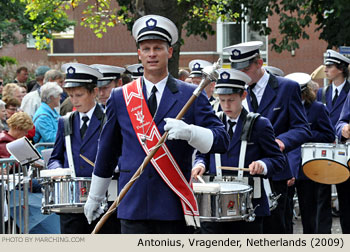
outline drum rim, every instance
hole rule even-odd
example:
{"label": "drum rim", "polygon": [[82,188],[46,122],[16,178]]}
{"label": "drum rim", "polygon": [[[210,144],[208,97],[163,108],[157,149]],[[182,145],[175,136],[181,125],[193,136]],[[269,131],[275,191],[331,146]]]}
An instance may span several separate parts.
{"label": "drum rim", "polygon": [[345,146],[350,145],[350,141],[349,143],[342,144],[326,143],[306,143],[302,144],[301,148],[302,147],[303,148],[307,147],[311,147],[316,148],[314,147],[328,146],[334,148],[338,146]]}
{"label": "drum rim", "polygon": [[[339,164],[344,167],[349,171],[350,171],[349,167],[348,166],[343,164],[344,163],[341,163],[338,161],[332,159],[326,158],[314,158],[314,159],[306,161],[306,162],[302,164],[302,167],[303,169],[305,165],[310,162],[314,161],[325,160]],[[348,163],[350,160],[348,161],[346,162]],[[304,169],[303,170],[304,172]]]}

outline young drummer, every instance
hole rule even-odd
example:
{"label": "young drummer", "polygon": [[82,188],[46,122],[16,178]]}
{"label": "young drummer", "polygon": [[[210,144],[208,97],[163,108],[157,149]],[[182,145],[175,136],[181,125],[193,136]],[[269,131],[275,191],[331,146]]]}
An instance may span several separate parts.
{"label": "young drummer", "polygon": [[[253,206],[257,208],[255,209],[256,216],[255,221],[251,222],[242,221],[226,222],[201,222],[201,229],[202,233],[262,233],[263,229],[262,222],[262,216],[266,216],[270,215],[268,202],[261,178],[264,176],[270,177],[280,171],[286,165],[285,159],[276,142],[273,129],[269,120],[259,115],[252,126],[251,136],[248,140],[244,164],[244,167],[249,167],[249,173],[244,174],[250,177],[259,177],[260,183],[256,183],[254,190],[260,191],[260,198],[253,198]],[[242,106],[242,101],[246,98],[247,94],[245,87],[251,80],[249,76],[242,72],[232,69],[220,69],[220,77],[215,87],[215,91],[218,95],[223,114],[222,119],[231,138],[229,147],[227,152],[221,155],[220,160],[222,166],[238,167],[240,156],[242,131],[246,121],[248,113]],[[192,174],[194,178],[202,174],[207,170],[212,175],[216,175],[216,164],[214,154],[203,154],[199,153],[196,157],[195,164],[192,170]],[[222,170],[223,175],[237,175],[236,172]]]}
{"label": "young drummer", "polygon": [[[105,116],[100,106],[96,104],[97,88],[97,80],[102,78],[102,74],[97,70],[86,65],[77,63],[67,63],[62,66],[62,70],[66,73],[66,78],[64,87],[76,111],[66,116],[59,119],[58,125],[58,129],[53,152],[48,164],[48,169],[65,168],[70,167],[69,162],[69,151],[72,153],[73,165],[76,177],[92,177],[93,166],[90,164],[95,162],[95,158],[97,151],[97,144],[103,124]],[[61,233],[91,233],[95,225],[89,225],[83,213],[65,213],[60,215],[60,219]],[[67,125],[70,125],[71,134],[70,135],[71,149],[70,151],[65,138]],[[112,233],[116,232],[112,229],[105,232]],[[64,123],[68,120],[68,124]]]}

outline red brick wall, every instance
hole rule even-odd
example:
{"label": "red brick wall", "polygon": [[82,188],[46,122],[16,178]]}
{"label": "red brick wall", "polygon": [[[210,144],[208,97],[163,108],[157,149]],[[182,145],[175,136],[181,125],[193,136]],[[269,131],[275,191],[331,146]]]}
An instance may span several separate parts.
{"label": "red brick wall", "polygon": [[[286,75],[293,72],[303,72],[311,74],[315,69],[323,63],[323,54],[327,48],[327,44],[324,40],[319,40],[319,33],[314,32],[316,25],[311,25],[306,31],[310,36],[310,40],[298,40],[299,48],[295,52],[295,56],[292,56],[290,52],[284,52],[280,54],[270,50],[268,53],[268,61],[269,65],[277,67],[283,70]],[[274,32],[270,36],[279,38],[280,34],[275,30],[278,30],[279,20],[278,16],[274,16],[269,19],[269,25]]]}

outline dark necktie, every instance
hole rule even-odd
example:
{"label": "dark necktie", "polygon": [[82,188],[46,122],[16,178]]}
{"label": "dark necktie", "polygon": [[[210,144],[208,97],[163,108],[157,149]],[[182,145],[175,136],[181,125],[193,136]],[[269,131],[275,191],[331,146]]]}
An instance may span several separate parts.
{"label": "dark necktie", "polygon": [[88,116],[84,116],[82,117],[83,123],[83,124],[80,130],[80,134],[82,139],[84,138],[86,131],[88,127],[87,122],[89,121],[89,117]]}
{"label": "dark necktie", "polygon": [[233,127],[237,124],[235,123],[237,122],[228,120],[229,127],[228,131],[229,137],[230,135],[230,139],[232,139],[234,132],[233,131]]}
{"label": "dark necktie", "polygon": [[257,112],[258,106],[258,104],[256,96],[254,92],[253,91],[253,90],[256,85],[256,83],[254,83],[250,85],[249,84],[248,91],[250,95],[250,99],[253,110],[253,112]]}
{"label": "dark necktie", "polygon": [[336,87],[335,92],[335,94],[333,99],[332,102],[332,106],[335,104],[338,97],[338,90]]}
{"label": "dark necktie", "polygon": [[150,97],[148,101],[148,104],[150,112],[152,116],[153,117],[157,109],[157,103],[156,94],[154,94],[158,91],[157,90],[156,86],[153,86]]}

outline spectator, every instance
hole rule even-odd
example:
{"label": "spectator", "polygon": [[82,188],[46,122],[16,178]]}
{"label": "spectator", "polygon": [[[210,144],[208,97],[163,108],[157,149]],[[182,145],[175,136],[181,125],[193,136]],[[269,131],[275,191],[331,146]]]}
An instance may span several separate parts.
{"label": "spectator", "polygon": [[5,106],[6,110],[6,119],[9,119],[13,114],[17,112],[20,105],[20,103],[17,98],[6,96],[8,97],[4,97],[3,100],[6,104]]}
{"label": "spectator", "polygon": [[25,85],[26,85],[26,83],[28,79],[28,69],[26,67],[22,66],[23,67],[18,68],[16,72],[16,77],[14,81],[12,82],[17,83],[21,83]]}
{"label": "spectator", "polygon": [[[45,74],[44,83],[49,82],[56,82],[62,89],[64,82],[65,78],[65,74],[57,70],[50,70]],[[63,102],[68,96],[66,92],[64,90],[63,93],[61,95],[60,103],[64,103]]]}
{"label": "spectator", "polygon": [[[45,84],[45,85],[41,87],[41,105],[36,112],[33,118],[34,125],[36,130],[35,129],[34,143],[44,143],[51,142],[49,143],[55,142],[56,134],[57,132],[59,113],[54,109],[59,106],[60,102],[60,95],[64,90],[55,82],[49,82]],[[45,148],[38,148],[39,152],[40,151]]]}
{"label": "spectator", "polygon": [[7,158],[11,156],[11,154],[7,151],[6,144],[27,135],[28,131],[33,128],[33,124],[31,118],[24,112],[18,112],[13,114],[10,119],[6,120],[9,127],[9,131],[2,131],[0,134],[0,158]]}
{"label": "spectator", "polygon": [[44,81],[44,77],[46,72],[50,70],[50,67],[43,65],[44,66],[39,66],[35,71],[35,80],[28,83],[28,92],[31,92],[36,90],[41,86],[43,85]]}
{"label": "spectator", "polygon": [[20,102],[21,94],[20,96],[21,90],[21,88],[15,83],[7,83],[3,89],[3,101],[5,97],[13,97],[19,100]]}
{"label": "spectator", "polygon": [[[24,97],[22,102],[21,105],[21,110],[22,110],[28,114],[29,116],[33,117],[35,113],[41,104],[41,100],[40,96],[41,90],[42,85],[40,88],[34,91],[29,93]],[[57,82],[61,87],[60,83],[64,81],[64,74],[57,70],[48,70],[45,74],[43,85],[44,85],[49,82]]]}
{"label": "spectator", "polygon": [[17,98],[20,102],[21,103],[24,97],[27,93],[27,87],[25,85],[21,84],[16,84],[20,87],[17,89],[16,88],[15,98]]}

